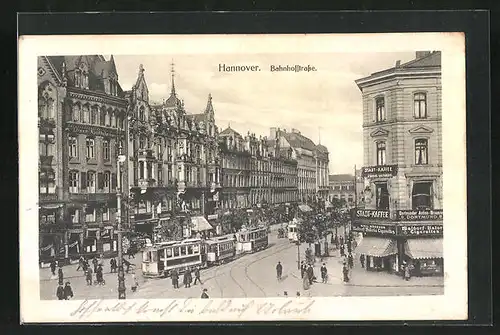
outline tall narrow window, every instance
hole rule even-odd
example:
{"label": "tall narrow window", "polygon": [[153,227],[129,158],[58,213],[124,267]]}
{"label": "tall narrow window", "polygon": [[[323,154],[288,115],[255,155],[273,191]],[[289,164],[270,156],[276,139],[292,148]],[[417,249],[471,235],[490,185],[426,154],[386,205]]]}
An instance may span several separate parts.
{"label": "tall narrow window", "polygon": [[94,105],[91,109],[91,124],[98,124],[98,108],[95,106]]}
{"label": "tall narrow window", "polygon": [[90,193],[95,193],[96,191],[96,173],[92,171],[88,171],[90,172],[87,172],[87,192]]}
{"label": "tall narrow window", "polygon": [[114,112],[111,112],[111,127],[116,127],[116,116]]}
{"label": "tall narrow window", "polygon": [[412,197],[412,209],[421,210],[429,210],[433,208],[432,201],[432,182],[416,182],[413,184]]}
{"label": "tall narrow window", "polygon": [[427,111],[426,94],[424,93],[418,93],[414,95],[414,116],[416,119],[420,119],[428,117],[427,116]]}
{"label": "tall narrow window", "polygon": [[110,126],[110,116],[111,112],[108,110],[107,112],[106,110],[105,117],[105,126]]}
{"label": "tall narrow window", "polygon": [[415,164],[418,165],[423,165],[428,164],[428,140],[426,139],[419,139],[415,140]]}
{"label": "tall narrow window", "polygon": [[70,136],[68,140],[69,152],[69,157],[72,158],[77,158],[78,156],[78,142],[76,136]]}
{"label": "tall narrow window", "polygon": [[110,180],[111,176],[110,172],[106,172],[104,173],[103,188],[105,192],[111,192],[110,187]]}
{"label": "tall narrow window", "polygon": [[379,122],[384,121],[386,120],[385,105],[385,101],[383,97],[382,97],[375,99],[376,111],[376,121]]}
{"label": "tall narrow window", "polygon": [[105,126],[106,124],[106,111],[102,106],[100,109],[100,124],[101,126]]}
{"label": "tall narrow window", "polygon": [[144,179],[144,163],[145,162],[141,161],[139,163],[139,179]]}
{"label": "tall narrow window", "polygon": [[110,159],[110,144],[108,140],[103,140],[103,160],[105,161],[109,161]]}
{"label": "tall narrow window", "polygon": [[145,119],[145,111],[144,106],[141,106],[139,109],[139,120],[144,121]]}
{"label": "tall narrow window", "polygon": [[86,123],[90,123],[90,113],[88,105],[84,105],[82,109],[83,111],[83,122]]}
{"label": "tall narrow window", "polygon": [[78,187],[79,181],[79,175],[78,171],[70,171],[69,174],[69,192],[72,193],[78,193],[79,191]]}
{"label": "tall narrow window", "polygon": [[80,120],[80,105],[78,104],[74,104],[73,106],[72,121],[75,122],[79,122]]}
{"label": "tall narrow window", "polygon": [[382,141],[376,143],[377,162],[377,165],[385,165],[386,161],[386,143]]}
{"label": "tall narrow window", "polygon": [[147,177],[148,179],[152,179],[155,177],[152,174],[152,164],[151,162],[147,162],[146,167],[147,165]]}
{"label": "tall narrow window", "polygon": [[388,210],[389,208],[389,194],[386,183],[378,183],[380,184],[376,184],[376,206],[378,210]]}
{"label": "tall narrow window", "polygon": [[157,180],[160,185],[163,183],[163,169],[161,164],[158,164],[157,171],[157,176],[158,174],[157,179],[159,180]]}
{"label": "tall narrow window", "polygon": [[91,158],[95,158],[95,153],[94,149],[95,145],[95,140],[92,138],[87,138],[86,141],[86,156],[89,160]]}

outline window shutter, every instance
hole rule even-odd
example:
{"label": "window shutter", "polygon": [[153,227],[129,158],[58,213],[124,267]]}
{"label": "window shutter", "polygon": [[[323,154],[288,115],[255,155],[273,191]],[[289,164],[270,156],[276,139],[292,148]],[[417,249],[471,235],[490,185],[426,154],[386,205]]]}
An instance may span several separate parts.
{"label": "window shutter", "polygon": [[84,172],[79,173],[81,174],[81,183],[80,188],[81,190],[86,189],[87,185],[87,174],[88,173]]}
{"label": "window shutter", "polygon": [[98,189],[103,189],[104,187],[103,173],[101,172],[99,172],[98,175]]}
{"label": "window shutter", "polygon": [[112,173],[111,178],[111,185],[112,191],[113,193],[116,189],[117,185],[117,178],[115,173]]}

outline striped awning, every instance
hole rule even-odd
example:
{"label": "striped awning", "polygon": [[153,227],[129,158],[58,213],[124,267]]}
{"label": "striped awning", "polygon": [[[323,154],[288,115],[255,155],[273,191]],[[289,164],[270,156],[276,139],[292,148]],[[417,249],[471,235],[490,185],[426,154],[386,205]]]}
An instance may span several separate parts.
{"label": "striped awning", "polygon": [[309,206],[305,204],[300,205],[298,206],[301,211],[303,212],[307,212],[312,211],[312,208]]}
{"label": "striped awning", "polygon": [[196,217],[191,217],[191,219],[193,226],[192,230],[195,231],[205,231],[213,229],[213,228],[207,220],[202,216],[194,216]]}
{"label": "striped awning", "polygon": [[413,259],[428,259],[443,258],[443,238],[419,238],[417,239],[408,239],[405,244],[405,254]]}
{"label": "striped awning", "polygon": [[375,237],[363,237],[362,241],[357,247],[355,251],[358,254],[363,254],[367,256],[379,257],[383,257],[395,254],[397,253],[397,248],[396,241],[392,239],[387,238]]}

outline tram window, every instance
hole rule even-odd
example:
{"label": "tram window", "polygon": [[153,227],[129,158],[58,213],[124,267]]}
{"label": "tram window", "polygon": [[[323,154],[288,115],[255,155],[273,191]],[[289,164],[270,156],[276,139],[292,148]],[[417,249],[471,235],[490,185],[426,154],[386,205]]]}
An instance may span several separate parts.
{"label": "tram window", "polygon": [[195,253],[199,253],[199,246],[198,245],[194,245],[193,248],[193,252]]}
{"label": "tram window", "polygon": [[151,252],[151,261],[153,262],[157,262],[158,258],[157,260],[157,251],[153,251],[155,252]]}
{"label": "tram window", "polygon": [[179,247],[174,247],[173,249],[174,257],[180,256],[179,255]]}
{"label": "tram window", "polygon": [[192,246],[188,246],[187,249],[187,254],[192,255],[193,253],[193,247]]}
{"label": "tram window", "polygon": [[167,258],[171,258],[172,256],[172,248],[167,248],[166,251]]}
{"label": "tram window", "polygon": [[151,252],[144,252],[143,255],[143,261],[146,262],[150,262],[151,260]]}
{"label": "tram window", "polygon": [[184,247],[180,247],[180,251],[182,256],[186,255],[186,247],[182,246]]}

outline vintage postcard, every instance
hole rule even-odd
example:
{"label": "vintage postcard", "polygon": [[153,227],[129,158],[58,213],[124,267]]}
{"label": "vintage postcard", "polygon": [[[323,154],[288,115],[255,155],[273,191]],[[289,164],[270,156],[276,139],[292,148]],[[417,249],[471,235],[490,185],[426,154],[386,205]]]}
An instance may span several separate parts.
{"label": "vintage postcard", "polygon": [[462,33],[405,33],[389,34],[126,36],[21,36],[19,42],[20,266],[21,322],[220,321],[287,320],[462,320],[467,318],[467,257],[465,109],[465,41]]}

